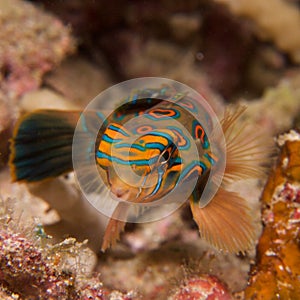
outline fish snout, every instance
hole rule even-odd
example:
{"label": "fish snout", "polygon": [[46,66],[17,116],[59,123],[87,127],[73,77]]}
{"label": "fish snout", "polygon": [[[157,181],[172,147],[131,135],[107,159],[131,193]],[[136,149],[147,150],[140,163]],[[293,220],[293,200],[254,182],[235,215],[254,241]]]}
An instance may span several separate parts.
{"label": "fish snout", "polygon": [[129,189],[126,188],[113,185],[111,185],[111,193],[118,198],[123,198],[121,199],[126,200],[129,193]]}

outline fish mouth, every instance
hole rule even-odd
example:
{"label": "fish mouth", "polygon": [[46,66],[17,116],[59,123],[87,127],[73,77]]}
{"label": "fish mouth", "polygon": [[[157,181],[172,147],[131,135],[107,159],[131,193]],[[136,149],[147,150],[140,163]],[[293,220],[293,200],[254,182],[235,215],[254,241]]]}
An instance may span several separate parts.
{"label": "fish mouth", "polygon": [[112,198],[119,201],[122,200],[122,201],[126,201],[128,200],[130,195],[130,191],[128,190],[117,190],[111,189],[110,194]]}

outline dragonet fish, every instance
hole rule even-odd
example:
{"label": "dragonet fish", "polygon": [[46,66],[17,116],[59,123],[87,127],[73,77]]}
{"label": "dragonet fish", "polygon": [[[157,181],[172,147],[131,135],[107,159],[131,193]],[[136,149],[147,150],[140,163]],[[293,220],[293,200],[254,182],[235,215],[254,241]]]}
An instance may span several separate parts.
{"label": "dragonet fish", "polygon": [[[167,194],[182,181],[188,181],[190,176],[197,177],[195,188],[188,199],[193,217],[199,228],[200,235],[216,248],[231,252],[246,251],[254,243],[255,233],[251,212],[246,200],[236,193],[228,190],[228,186],[234,181],[259,176],[262,170],[260,166],[265,150],[257,132],[249,130],[237,122],[245,109],[244,105],[226,111],[220,121],[226,143],[226,155],[225,170],[220,188],[209,202],[202,206],[199,200],[210,171],[224,158],[211,150],[207,134],[201,123],[193,118],[190,112],[197,109],[200,104],[181,93],[176,93],[172,87],[162,86],[161,87],[137,90],[130,96],[130,100],[143,99],[143,101],[132,101],[113,113],[107,118],[98,132],[91,158],[104,173],[111,192],[121,199],[134,202],[151,202]],[[72,171],[72,143],[75,128],[81,115],[81,111],[37,110],[22,116],[16,124],[10,146],[11,153],[9,163],[13,181],[22,182],[34,182],[51,178]],[[103,240],[102,251],[116,243],[125,227],[125,222],[113,216],[108,223]],[[126,161],[141,180],[138,185],[132,186],[119,179],[115,169],[116,165],[123,166]],[[191,143],[195,144],[201,154],[199,160],[186,165],[179,155],[188,151]],[[166,117],[174,119],[184,126],[188,134],[175,126],[166,126],[162,129],[156,129],[156,123]],[[122,126],[135,115],[148,115],[149,122],[132,124],[129,130]],[[91,124],[93,119],[102,118],[101,112],[89,111],[89,121],[82,125],[82,131],[95,130]],[[115,216],[122,207],[116,207]],[[82,148],[82,152],[91,150]],[[218,139],[218,135],[212,138]],[[180,154],[178,150],[180,144]]]}

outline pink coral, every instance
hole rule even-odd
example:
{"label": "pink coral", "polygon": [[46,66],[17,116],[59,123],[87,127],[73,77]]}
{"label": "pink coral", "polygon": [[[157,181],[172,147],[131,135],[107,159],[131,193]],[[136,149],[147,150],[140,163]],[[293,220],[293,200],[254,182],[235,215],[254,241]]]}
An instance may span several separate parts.
{"label": "pink coral", "polygon": [[193,277],[189,279],[180,287],[175,292],[169,299],[172,300],[228,300],[232,299],[232,298],[226,287],[215,277],[211,275],[202,275],[198,277]]}
{"label": "pink coral", "polygon": [[30,299],[93,299],[104,300],[109,299],[130,300],[134,297],[133,293],[123,294],[115,291],[111,292],[103,287],[102,283],[97,276],[90,278],[77,279],[71,272],[66,272],[59,270],[53,259],[45,255],[42,250],[36,247],[32,242],[18,234],[13,233],[9,231],[0,230],[0,289],[7,288],[1,292],[6,292]]}
{"label": "pink coral", "polygon": [[75,298],[76,294],[74,289],[72,276],[65,274],[58,274],[52,266],[44,259],[40,250],[36,248],[33,244],[23,237],[18,234],[14,234],[9,232],[1,231],[0,234],[0,283],[12,291],[28,297],[39,297],[51,299],[56,299],[60,297],[64,299],[71,296]]}
{"label": "pink coral", "polygon": [[0,0],[0,22],[1,26],[0,37],[0,88],[7,93],[17,96],[21,95],[27,91],[37,88],[40,84],[42,75],[58,64],[64,57],[68,53],[74,49],[74,42],[72,39],[68,28],[64,27],[62,23],[52,16],[28,3],[17,0],[6,1]]}

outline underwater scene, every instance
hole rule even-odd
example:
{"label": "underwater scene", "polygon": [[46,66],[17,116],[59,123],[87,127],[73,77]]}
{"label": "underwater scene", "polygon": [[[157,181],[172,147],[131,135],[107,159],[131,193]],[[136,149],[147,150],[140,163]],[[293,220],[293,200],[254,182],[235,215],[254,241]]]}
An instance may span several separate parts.
{"label": "underwater scene", "polygon": [[178,0],[118,0],[114,1],[94,0],[0,0],[0,299],[189,300],[300,300],[300,1],[296,0]]}

